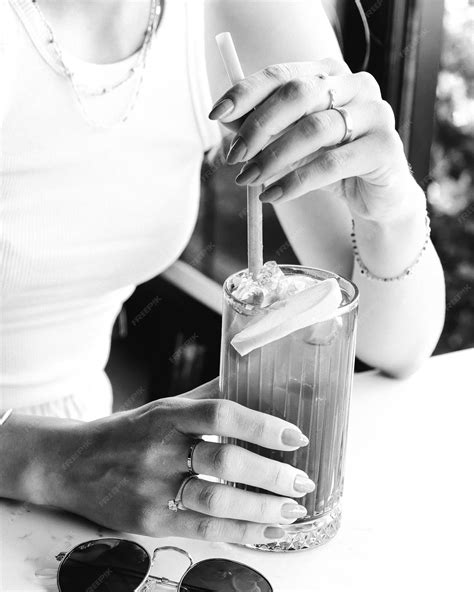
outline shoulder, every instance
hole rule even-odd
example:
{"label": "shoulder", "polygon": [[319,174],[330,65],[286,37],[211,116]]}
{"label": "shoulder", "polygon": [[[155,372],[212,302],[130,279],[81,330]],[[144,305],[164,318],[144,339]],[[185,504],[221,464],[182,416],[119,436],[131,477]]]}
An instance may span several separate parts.
{"label": "shoulder", "polygon": [[234,39],[245,73],[250,74],[271,64],[299,61],[307,61],[318,60],[329,56],[340,57],[340,52],[335,35],[321,0],[204,0],[205,14],[206,58],[212,95],[216,99],[226,90],[228,83],[215,45],[215,34],[224,31],[230,31]]}

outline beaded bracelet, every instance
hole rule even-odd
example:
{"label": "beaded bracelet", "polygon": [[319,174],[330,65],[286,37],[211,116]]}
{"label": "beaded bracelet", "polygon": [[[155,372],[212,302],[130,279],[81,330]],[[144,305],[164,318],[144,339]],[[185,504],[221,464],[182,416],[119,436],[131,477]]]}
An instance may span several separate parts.
{"label": "beaded bracelet", "polygon": [[430,220],[428,214],[426,214],[425,219],[426,234],[424,243],[421,250],[413,263],[401,273],[397,276],[385,278],[377,276],[371,273],[360,257],[357,245],[355,233],[355,224],[353,219],[352,222],[352,230],[351,234],[352,246],[355,261],[356,261],[360,269],[360,273],[368,279],[373,280],[387,282],[399,281],[409,276],[420,261],[429,244],[431,232]]}
{"label": "beaded bracelet", "polygon": [[13,410],[13,409],[9,408],[0,418],[0,426],[2,425],[7,421],[11,414]]}

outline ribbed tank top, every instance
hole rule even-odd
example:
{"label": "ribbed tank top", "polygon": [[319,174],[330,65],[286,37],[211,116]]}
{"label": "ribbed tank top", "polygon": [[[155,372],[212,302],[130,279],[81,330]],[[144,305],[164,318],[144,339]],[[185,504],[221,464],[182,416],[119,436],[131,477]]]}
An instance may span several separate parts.
{"label": "ribbed tank top", "polygon": [[[221,140],[217,125],[208,121],[207,114],[211,103],[205,64],[203,1],[169,0],[149,57],[142,88],[135,107],[126,123],[107,129],[92,127],[82,118],[68,80],[63,74],[31,0],[1,1],[0,35],[2,39],[0,73],[3,84],[0,93],[0,175],[1,306],[0,315],[0,408],[12,407],[25,412],[91,419],[111,412],[111,388],[104,371],[109,353],[111,332],[117,313],[136,285],[160,273],[178,257],[188,241],[196,220],[200,190],[199,176],[203,153]],[[115,64],[98,65],[65,56],[80,84],[95,89],[121,79],[136,57],[132,56]],[[130,82],[107,94],[89,100],[88,107],[97,118],[121,113],[135,82]]]}

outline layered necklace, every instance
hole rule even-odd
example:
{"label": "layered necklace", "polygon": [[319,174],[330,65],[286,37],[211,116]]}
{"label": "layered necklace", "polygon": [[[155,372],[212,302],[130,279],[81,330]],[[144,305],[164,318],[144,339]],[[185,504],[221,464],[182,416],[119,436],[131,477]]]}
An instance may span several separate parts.
{"label": "layered necklace", "polygon": [[[63,74],[68,79],[82,116],[87,123],[93,127],[107,129],[121,124],[127,121],[136,104],[141,90],[149,52],[152,46],[154,37],[163,15],[164,0],[151,0],[148,21],[143,42],[138,52],[135,63],[122,79],[109,86],[104,86],[99,89],[87,89],[81,88],[76,79],[76,74],[66,65],[61,48],[55,38],[51,27],[38,5],[37,0],[31,0],[48,34],[48,42],[58,61]],[[84,97],[105,95],[117,89],[134,78],[135,84],[130,100],[118,118],[111,122],[104,123],[91,116],[84,102]]]}

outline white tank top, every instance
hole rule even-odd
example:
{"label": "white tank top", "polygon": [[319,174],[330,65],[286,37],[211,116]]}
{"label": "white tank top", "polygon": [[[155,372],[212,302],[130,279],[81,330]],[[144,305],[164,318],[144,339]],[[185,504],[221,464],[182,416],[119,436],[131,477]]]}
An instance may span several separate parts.
{"label": "white tank top", "polygon": [[[1,163],[1,337],[0,408],[12,407],[25,412],[91,419],[111,412],[111,390],[104,369],[109,353],[111,332],[117,313],[138,284],[160,273],[177,258],[190,238],[197,216],[202,154],[221,139],[217,126],[206,118],[211,104],[205,66],[203,4],[202,0],[169,0],[149,57],[142,88],[135,108],[126,123],[110,129],[93,128],[84,121],[68,81],[63,74],[31,0],[2,0],[0,73]],[[67,56],[66,61],[82,85],[95,89],[121,79],[134,62],[135,56],[114,64],[93,65]],[[135,83],[131,82],[109,93],[93,99],[88,107],[97,118],[121,113]]]}

